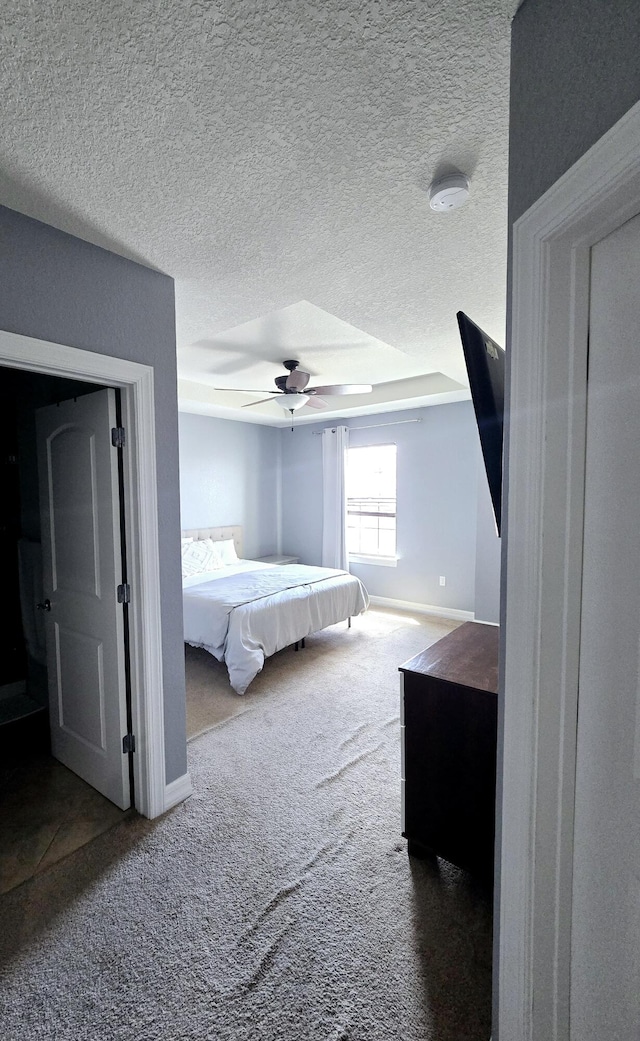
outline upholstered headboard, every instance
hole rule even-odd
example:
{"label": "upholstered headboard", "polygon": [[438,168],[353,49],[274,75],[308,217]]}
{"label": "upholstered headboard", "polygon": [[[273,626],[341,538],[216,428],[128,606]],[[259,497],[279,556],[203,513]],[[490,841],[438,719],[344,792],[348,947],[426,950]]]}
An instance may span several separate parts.
{"label": "upholstered headboard", "polygon": [[182,537],[186,538],[190,537],[197,540],[209,538],[215,541],[219,541],[232,538],[234,542],[235,547],[238,558],[243,559],[243,531],[242,526],[236,525],[230,525],[223,527],[202,528],[185,530],[182,531]]}

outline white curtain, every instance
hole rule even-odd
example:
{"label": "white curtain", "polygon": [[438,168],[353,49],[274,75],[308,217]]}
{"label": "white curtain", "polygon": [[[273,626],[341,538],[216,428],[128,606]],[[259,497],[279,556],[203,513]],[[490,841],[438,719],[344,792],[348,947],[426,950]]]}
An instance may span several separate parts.
{"label": "white curtain", "polygon": [[323,477],[323,531],[322,566],[348,570],[348,564],[346,542],[346,520],[345,455],[348,444],[348,428],[344,426],[323,429],[322,436]]}

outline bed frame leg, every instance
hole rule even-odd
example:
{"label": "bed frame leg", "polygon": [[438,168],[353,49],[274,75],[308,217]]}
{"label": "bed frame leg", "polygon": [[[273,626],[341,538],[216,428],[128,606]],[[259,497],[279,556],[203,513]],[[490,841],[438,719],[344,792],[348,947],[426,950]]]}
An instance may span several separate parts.
{"label": "bed frame leg", "polygon": [[296,641],[294,645],[294,651],[297,652],[298,652],[299,646],[298,641]]}
{"label": "bed frame leg", "polygon": [[301,647],[304,649],[306,646],[305,638],[304,637],[301,641]]}
{"label": "bed frame leg", "polygon": [[351,616],[349,616],[348,621],[348,628],[351,628]]}

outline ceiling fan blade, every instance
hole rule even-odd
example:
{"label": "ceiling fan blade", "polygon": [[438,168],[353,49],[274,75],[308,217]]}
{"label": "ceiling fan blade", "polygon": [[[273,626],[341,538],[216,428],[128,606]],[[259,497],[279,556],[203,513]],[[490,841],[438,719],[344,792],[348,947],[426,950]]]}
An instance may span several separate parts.
{"label": "ceiling fan blade", "polygon": [[264,388],[260,389],[253,389],[230,387],[213,387],[212,389],[216,391],[250,393],[269,394],[276,393],[272,391],[266,391]]}
{"label": "ceiling fan blade", "polygon": [[310,396],[306,404],[309,407],[317,409],[323,409],[328,407],[328,403],[321,398],[314,396]]}
{"label": "ceiling fan blade", "polygon": [[321,394],[332,396],[354,394],[363,394],[372,392],[372,385],[348,385],[321,386],[312,388],[307,388],[306,393],[310,395]]}
{"label": "ceiling fan blade", "polygon": [[266,398],[260,400],[247,403],[240,407],[246,408],[244,407],[249,407],[273,400],[274,400],[277,395],[274,394]]}
{"label": "ceiling fan blade", "polygon": [[286,380],[286,388],[290,390],[293,389],[301,392],[307,385],[310,378],[310,374],[298,369],[294,369],[289,375]]}

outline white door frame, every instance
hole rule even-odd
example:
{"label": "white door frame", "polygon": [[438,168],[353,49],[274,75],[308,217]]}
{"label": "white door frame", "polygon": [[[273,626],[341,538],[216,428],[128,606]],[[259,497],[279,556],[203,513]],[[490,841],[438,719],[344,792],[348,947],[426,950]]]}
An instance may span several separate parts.
{"label": "white door frame", "polygon": [[[158,531],[157,479],[155,431],[154,376],[153,367],[0,330],[0,364],[23,370],[122,388],[123,422],[127,431],[128,449],[125,453],[125,493],[127,550],[131,590],[130,631],[132,705],[136,750],[134,758],[135,806],[139,813],[152,819],[168,809],[165,769],[162,649]],[[179,797],[186,798],[188,785],[183,784]]]}
{"label": "white door frame", "polygon": [[502,780],[499,929],[495,1041],[569,1041],[572,870],[585,452],[590,247],[640,211],[640,106],[639,102],[514,224],[510,372],[506,570],[503,775]]}

